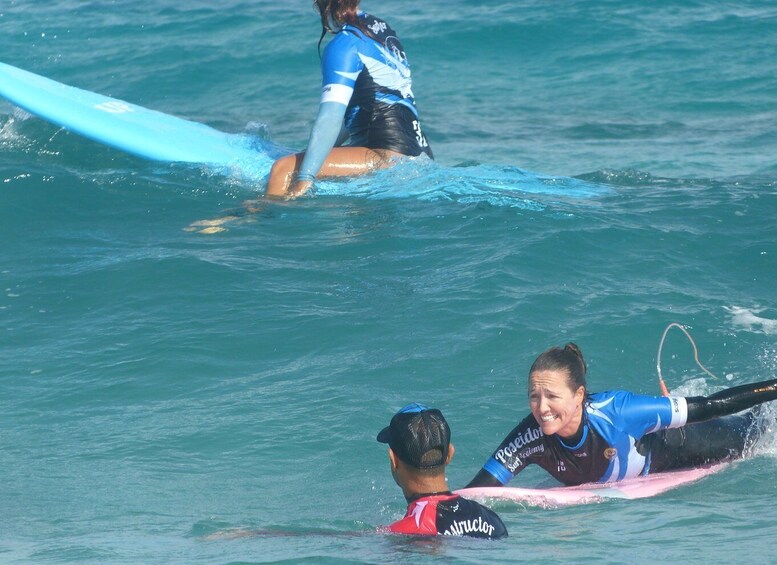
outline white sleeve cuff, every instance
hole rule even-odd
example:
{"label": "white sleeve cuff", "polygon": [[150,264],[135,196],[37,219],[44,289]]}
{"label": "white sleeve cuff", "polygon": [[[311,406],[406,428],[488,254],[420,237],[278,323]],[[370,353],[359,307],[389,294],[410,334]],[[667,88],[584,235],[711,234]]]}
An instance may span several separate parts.
{"label": "white sleeve cuff", "polygon": [[671,405],[672,416],[669,428],[676,428],[684,426],[686,424],[688,416],[688,408],[686,399],[683,397],[669,397]]}
{"label": "white sleeve cuff", "polygon": [[347,106],[350,101],[354,88],[345,85],[335,84],[330,84],[323,87],[322,92],[321,103],[330,102],[336,102]]}

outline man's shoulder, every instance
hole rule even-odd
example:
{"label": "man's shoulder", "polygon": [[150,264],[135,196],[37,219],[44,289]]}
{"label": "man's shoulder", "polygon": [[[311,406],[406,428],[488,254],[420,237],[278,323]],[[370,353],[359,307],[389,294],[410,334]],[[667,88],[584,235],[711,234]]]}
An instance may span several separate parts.
{"label": "man's shoulder", "polygon": [[387,527],[389,532],[413,535],[434,535],[463,536],[493,539],[507,537],[507,531],[501,519],[495,512],[475,501],[451,494],[422,497],[409,504],[405,517]]}
{"label": "man's shoulder", "polygon": [[405,516],[401,519],[389,525],[387,529],[394,533],[398,533],[416,535],[434,535],[438,534],[436,521],[437,501],[434,497],[424,497],[413,501],[408,506]]}
{"label": "man's shoulder", "polygon": [[493,539],[499,539],[507,536],[507,530],[500,517],[492,510],[476,501],[456,495],[438,503],[438,531],[440,535],[459,536],[464,536]]}

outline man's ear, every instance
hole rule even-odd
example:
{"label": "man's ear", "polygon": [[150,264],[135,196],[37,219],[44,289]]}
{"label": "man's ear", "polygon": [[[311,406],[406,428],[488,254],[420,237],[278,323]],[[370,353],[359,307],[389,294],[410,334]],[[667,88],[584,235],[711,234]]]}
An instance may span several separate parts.
{"label": "man's ear", "polygon": [[455,451],[454,445],[451,443],[449,446],[448,451],[448,455],[447,459],[445,463],[446,465],[450,463],[454,455]]}
{"label": "man's ear", "polygon": [[388,454],[391,464],[391,468],[396,470],[397,466],[397,456],[389,446],[388,450]]}

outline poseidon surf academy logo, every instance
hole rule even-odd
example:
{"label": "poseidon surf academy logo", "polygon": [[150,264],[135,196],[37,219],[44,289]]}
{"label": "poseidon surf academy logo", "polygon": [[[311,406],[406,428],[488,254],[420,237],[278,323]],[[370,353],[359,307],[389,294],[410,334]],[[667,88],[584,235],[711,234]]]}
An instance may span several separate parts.
{"label": "poseidon surf academy logo", "polygon": [[539,427],[527,429],[524,433],[519,435],[509,443],[497,451],[494,457],[507,468],[513,472],[521,463],[521,458],[527,457],[533,453],[537,452],[544,451],[544,446],[539,450],[533,449],[523,453],[518,453],[522,448],[535,441],[540,439],[543,435],[542,430]]}

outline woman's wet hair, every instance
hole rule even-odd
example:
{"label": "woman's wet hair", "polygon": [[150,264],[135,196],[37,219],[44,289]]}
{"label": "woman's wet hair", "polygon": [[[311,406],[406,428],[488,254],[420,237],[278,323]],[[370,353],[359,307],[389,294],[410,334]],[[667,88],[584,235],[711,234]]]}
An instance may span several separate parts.
{"label": "woman's wet hair", "polygon": [[374,38],[374,34],[362,25],[358,17],[358,7],[361,0],[316,0],[315,3],[320,15],[322,28],[322,33],[318,43],[319,56],[321,56],[321,44],[327,32],[333,32],[331,25],[332,21],[340,22],[351,25],[358,28],[370,37]]}
{"label": "woman's wet hair", "polygon": [[329,27],[329,22],[333,20],[354,25],[357,23],[357,19],[358,7],[361,0],[316,0],[316,4],[320,13],[322,25],[325,29],[332,31]]}
{"label": "woman's wet hair", "polygon": [[574,343],[569,342],[563,348],[557,347],[550,348],[538,356],[531,367],[529,376],[542,371],[564,371],[568,375],[567,379],[570,389],[574,392],[581,386],[586,387],[586,374],[587,368],[580,348]]}

